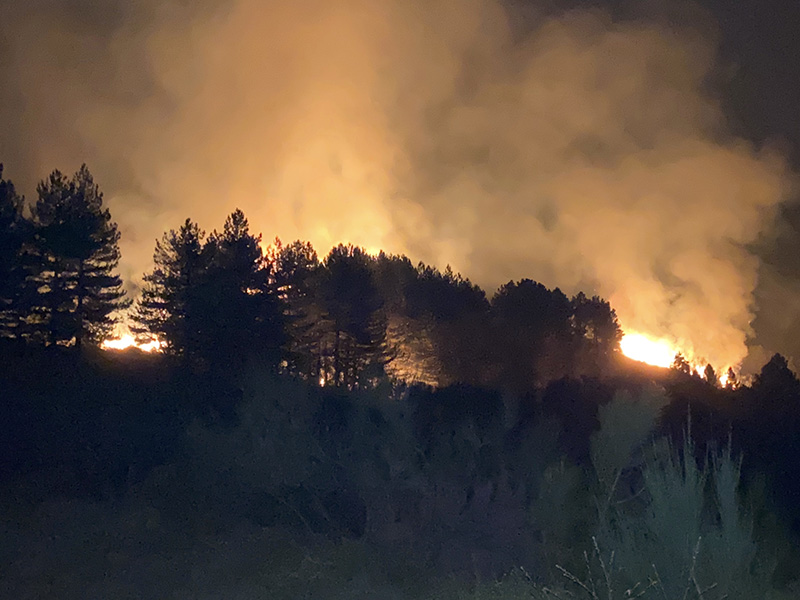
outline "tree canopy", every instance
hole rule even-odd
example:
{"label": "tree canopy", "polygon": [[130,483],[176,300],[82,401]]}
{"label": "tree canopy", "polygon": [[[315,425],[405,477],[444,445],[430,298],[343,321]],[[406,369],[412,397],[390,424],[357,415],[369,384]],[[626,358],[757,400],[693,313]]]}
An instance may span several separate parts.
{"label": "tree canopy", "polygon": [[88,168],[84,164],[71,178],[56,170],[37,186],[37,203],[32,206],[30,220],[23,215],[23,202],[9,182],[0,184],[0,225],[4,257],[0,272],[4,312],[3,325],[4,335],[50,345],[80,346],[85,343],[98,345],[110,335],[119,312],[129,305],[120,276],[115,272],[120,258],[119,244],[120,233],[103,201],[103,195]]}
{"label": "tree canopy", "polygon": [[167,353],[204,367],[229,366],[256,352],[266,353],[271,363],[277,363],[280,348],[283,344],[283,330],[280,305],[260,245],[260,237],[250,233],[249,224],[243,212],[237,209],[226,219],[222,233],[215,232],[206,238],[205,232],[188,218],[178,230],[169,230],[156,244],[154,255],[154,269],[144,277],[145,284],[135,310],[133,331],[140,336],[153,336],[162,342]]}

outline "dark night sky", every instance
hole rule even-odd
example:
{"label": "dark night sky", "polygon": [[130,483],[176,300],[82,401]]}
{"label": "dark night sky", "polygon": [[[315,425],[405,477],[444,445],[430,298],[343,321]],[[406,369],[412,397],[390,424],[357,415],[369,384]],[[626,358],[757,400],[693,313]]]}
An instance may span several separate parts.
{"label": "dark night sky", "polygon": [[795,165],[800,164],[800,119],[798,115],[798,98],[800,94],[800,41],[797,35],[797,26],[800,21],[800,4],[789,1],[765,0],[758,2],[747,0],[732,2],[720,0],[705,0],[718,21],[722,34],[722,52],[734,67],[725,97],[732,121],[753,139],[784,138],[791,146],[791,156]]}
{"label": "dark night sky", "polygon": [[[724,67],[714,83],[719,86],[731,130],[756,142],[768,140],[785,143],[795,166],[800,166],[800,118],[798,114],[798,100],[800,96],[800,37],[797,32],[800,24],[800,3],[789,0],[699,0],[695,2],[662,2],[650,0],[577,0],[573,2],[552,2],[552,10],[561,10],[566,6],[575,8],[589,6],[606,8],[622,18],[645,15],[649,18],[657,17],[680,25],[692,23],[712,35],[719,36],[720,61]],[[512,4],[529,5],[528,0],[512,0]]]}
{"label": "dark night sky", "polygon": [[[123,274],[132,286],[148,265],[154,238],[189,215],[211,230],[238,204],[267,238],[308,238],[321,248],[341,240],[403,253],[442,266],[449,262],[486,288],[526,275],[571,292],[581,288],[610,297],[625,325],[685,340],[691,331],[698,355],[739,360],[751,347],[745,370],[755,369],[777,350],[800,362],[800,215],[793,178],[800,170],[800,119],[796,113],[800,81],[800,4],[792,0],[606,1],[502,0],[512,19],[507,24],[495,0],[280,2],[249,0],[182,2],[103,0],[0,0],[0,156],[10,176],[30,198],[36,181],[54,167],[70,171],[86,160],[97,176],[123,233]],[[793,172],[777,172],[763,148],[784,156]],[[600,222],[615,229],[605,238],[595,235]],[[765,210],[778,218],[759,222]]]}

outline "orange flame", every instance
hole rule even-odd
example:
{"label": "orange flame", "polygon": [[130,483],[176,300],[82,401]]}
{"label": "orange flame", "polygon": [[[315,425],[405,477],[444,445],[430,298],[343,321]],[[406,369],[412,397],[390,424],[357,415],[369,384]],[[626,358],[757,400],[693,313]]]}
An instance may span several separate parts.
{"label": "orange flame", "polygon": [[624,355],[633,360],[660,367],[666,368],[671,366],[677,353],[677,351],[671,343],[665,339],[654,339],[645,335],[637,333],[626,333],[620,343],[621,350]]}
{"label": "orange flame", "polygon": [[164,344],[156,339],[143,343],[138,342],[131,334],[127,333],[120,336],[103,341],[101,348],[105,350],[123,350],[131,348],[136,348],[144,352],[151,352],[160,351]]}
{"label": "orange flame", "polygon": [[[655,366],[665,368],[671,367],[679,353],[686,357],[692,372],[701,378],[705,376],[706,362],[693,360],[691,356],[684,352],[667,338],[656,338],[637,332],[624,333],[620,345],[620,349],[625,356],[633,360]],[[728,375],[727,368],[717,373],[719,383],[723,386],[727,385]]]}

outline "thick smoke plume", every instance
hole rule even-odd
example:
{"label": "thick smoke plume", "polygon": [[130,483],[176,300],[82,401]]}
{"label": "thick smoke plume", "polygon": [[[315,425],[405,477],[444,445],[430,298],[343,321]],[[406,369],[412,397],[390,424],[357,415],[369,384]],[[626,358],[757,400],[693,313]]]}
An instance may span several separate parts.
{"label": "thick smoke plume", "polygon": [[710,90],[716,50],[708,29],[668,27],[662,19],[615,21],[603,11],[519,11],[493,0],[243,0],[197,3],[0,0],[0,156],[10,177],[27,190],[52,168],[73,169],[87,161],[104,189],[123,234],[124,274],[133,284],[149,266],[154,239],[189,216],[208,228],[220,227],[225,215],[238,205],[266,237],[310,239],[322,253],[340,240],[400,253],[441,266],[448,263],[488,289],[513,278],[530,277],[572,293],[580,289],[610,298],[625,328],[673,340],[688,353],[720,365],[738,364],[746,355],[759,261],[746,249],[770,223],[775,209],[790,193],[791,178],[779,157],[727,135],[723,115]]}

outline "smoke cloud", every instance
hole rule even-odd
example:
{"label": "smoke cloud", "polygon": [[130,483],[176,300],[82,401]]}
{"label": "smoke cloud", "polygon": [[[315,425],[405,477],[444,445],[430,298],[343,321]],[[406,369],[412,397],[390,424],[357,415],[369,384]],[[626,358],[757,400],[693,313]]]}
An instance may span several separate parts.
{"label": "smoke cloud", "polygon": [[715,44],[707,24],[679,28],[662,19],[616,20],[601,10],[546,11],[528,5],[524,16],[496,0],[248,0],[173,3],[72,0],[0,1],[0,155],[8,175],[27,191],[52,168],[71,170],[89,163],[123,232],[123,273],[133,287],[150,265],[154,240],[189,216],[208,229],[219,228],[225,216],[239,206],[266,238],[309,239],[321,253],[342,240],[443,266],[449,264],[489,290],[511,279],[530,277],[573,294],[580,289],[610,298],[624,328],[673,340],[690,355],[722,366],[739,364],[747,354],[759,262],[748,248],[771,223],[778,207],[792,193],[793,177],[779,154],[732,137],[709,85],[715,74]]}

